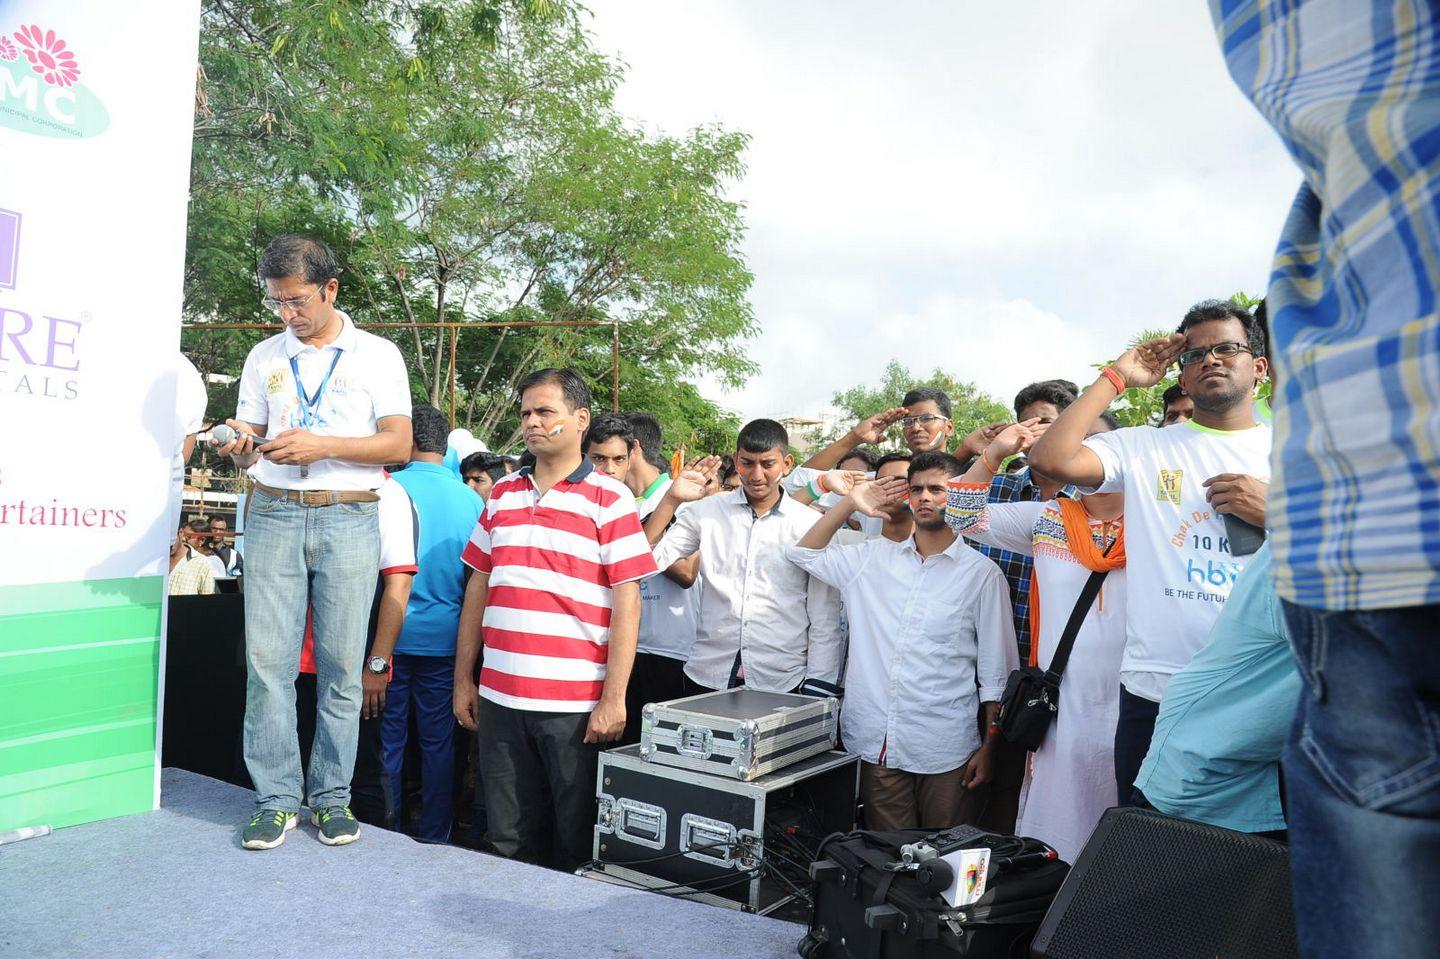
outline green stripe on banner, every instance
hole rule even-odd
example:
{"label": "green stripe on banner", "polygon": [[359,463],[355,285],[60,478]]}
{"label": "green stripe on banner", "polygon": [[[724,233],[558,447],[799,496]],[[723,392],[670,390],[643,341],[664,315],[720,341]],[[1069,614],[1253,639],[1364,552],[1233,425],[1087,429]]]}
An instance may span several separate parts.
{"label": "green stripe on banner", "polygon": [[151,809],[153,801],[160,628],[165,578],[146,578],[0,587],[0,831],[31,825],[65,826]]}

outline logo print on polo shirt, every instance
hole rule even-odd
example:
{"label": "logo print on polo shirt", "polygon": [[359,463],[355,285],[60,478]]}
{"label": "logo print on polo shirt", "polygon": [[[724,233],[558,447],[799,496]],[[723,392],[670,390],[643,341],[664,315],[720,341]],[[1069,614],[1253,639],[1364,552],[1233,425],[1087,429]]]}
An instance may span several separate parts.
{"label": "logo print on polo shirt", "polygon": [[285,377],[283,368],[274,368],[268,374],[266,380],[266,394],[273,394],[281,393],[284,389],[285,385]]}
{"label": "logo print on polo shirt", "polygon": [[1181,504],[1181,483],[1184,471],[1180,469],[1160,469],[1158,475],[1157,492],[1156,496],[1157,500],[1167,500],[1177,507]]}

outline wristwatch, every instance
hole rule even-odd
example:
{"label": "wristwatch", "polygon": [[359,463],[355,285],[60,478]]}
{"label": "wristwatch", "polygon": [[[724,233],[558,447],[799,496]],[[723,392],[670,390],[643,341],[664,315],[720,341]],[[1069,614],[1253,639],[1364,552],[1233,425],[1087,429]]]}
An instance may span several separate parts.
{"label": "wristwatch", "polygon": [[389,663],[384,657],[374,656],[367,661],[366,667],[369,672],[375,674],[384,674],[388,672],[390,667]]}

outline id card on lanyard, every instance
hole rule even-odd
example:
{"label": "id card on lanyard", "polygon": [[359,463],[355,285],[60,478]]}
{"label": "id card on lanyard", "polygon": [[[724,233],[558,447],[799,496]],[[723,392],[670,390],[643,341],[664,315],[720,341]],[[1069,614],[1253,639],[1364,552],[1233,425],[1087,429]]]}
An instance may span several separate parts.
{"label": "id card on lanyard", "polygon": [[[343,352],[341,348],[334,348],[334,354],[330,365],[313,396],[306,393],[302,382],[296,356],[291,356],[289,360],[299,402],[302,424],[302,428],[313,432],[312,428],[317,418],[317,411],[326,388]],[[309,465],[301,465],[299,475],[302,480],[309,477]]]}

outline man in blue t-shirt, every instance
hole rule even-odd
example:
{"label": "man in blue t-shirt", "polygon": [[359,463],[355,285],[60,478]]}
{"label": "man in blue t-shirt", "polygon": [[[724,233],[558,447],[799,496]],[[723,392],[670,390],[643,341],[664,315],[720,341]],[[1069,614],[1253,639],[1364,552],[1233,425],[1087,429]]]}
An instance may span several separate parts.
{"label": "man in blue t-shirt", "polygon": [[414,580],[403,627],[390,663],[372,658],[366,670],[391,673],[382,720],[383,754],[392,787],[398,792],[412,714],[421,754],[421,805],[417,837],[426,841],[448,842],[453,819],[454,750],[452,705],[456,639],[467,573],[460,557],[483,511],[484,502],[443,465],[450,425],[444,415],[432,405],[418,404],[412,412],[413,444],[409,466],[392,476],[407,490],[420,517],[419,571]]}

